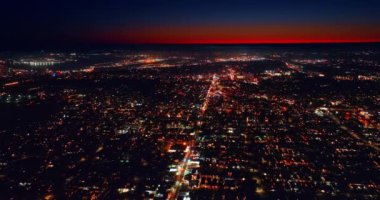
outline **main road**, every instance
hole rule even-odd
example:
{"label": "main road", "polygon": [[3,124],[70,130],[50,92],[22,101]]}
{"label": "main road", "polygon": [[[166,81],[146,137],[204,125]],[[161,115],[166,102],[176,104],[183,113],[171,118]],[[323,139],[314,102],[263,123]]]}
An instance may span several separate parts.
{"label": "main road", "polygon": [[365,139],[361,137],[356,133],[352,130],[350,129],[341,122],[342,121],[332,113],[330,111],[326,111],[328,112],[325,112],[325,115],[334,121],[341,129],[347,133],[352,137],[356,139],[361,141],[362,142],[367,146],[373,149],[378,152],[380,152],[380,148],[374,144],[372,142]]}
{"label": "main road", "polygon": [[[168,200],[173,200],[177,199],[180,192],[180,190],[183,185],[185,181],[184,176],[185,178],[185,173],[189,165],[190,158],[192,153],[192,150],[195,144],[195,142],[197,138],[197,131],[195,131],[194,137],[193,141],[189,142],[189,143],[186,148],[186,153],[183,159],[180,163],[177,168],[178,170],[176,177],[176,181],[168,195]],[[202,119],[202,117],[207,109],[210,101],[210,99],[213,95],[214,92],[217,87],[218,83],[218,79],[217,75],[214,74],[211,83],[204,100],[199,114],[197,119]]]}

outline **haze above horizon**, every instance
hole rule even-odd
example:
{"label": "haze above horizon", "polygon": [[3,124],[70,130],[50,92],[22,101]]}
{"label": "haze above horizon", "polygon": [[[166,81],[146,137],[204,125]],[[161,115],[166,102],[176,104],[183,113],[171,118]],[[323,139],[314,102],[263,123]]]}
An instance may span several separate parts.
{"label": "haze above horizon", "polygon": [[167,0],[142,0],[78,1],[70,0],[55,2],[44,0],[33,2],[20,0],[1,2],[4,12],[0,12],[0,21],[4,28],[0,33],[0,41],[3,49],[12,49],[58,47],[89,45],[157,44],[288,44],[311,43],[347,43],[380,42],[380,2],[373,0],[356,1],[352,0],[337,0],[310,2],[296,0],[282,1],[271,0],[265,1],[248,0],[222,1],[208,0],[204,1],[196,0],[183,0],[174,2]]}

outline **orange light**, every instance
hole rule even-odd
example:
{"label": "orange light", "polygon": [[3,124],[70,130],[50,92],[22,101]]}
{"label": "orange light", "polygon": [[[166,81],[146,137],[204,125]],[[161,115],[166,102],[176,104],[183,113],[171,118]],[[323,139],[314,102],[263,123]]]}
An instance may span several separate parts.
{"label": "orange light", "polygon": [[12,82],[4,84],[5,88],[6,87],[14,86],[19,84],[19,82],[15,81],[16,82]]}

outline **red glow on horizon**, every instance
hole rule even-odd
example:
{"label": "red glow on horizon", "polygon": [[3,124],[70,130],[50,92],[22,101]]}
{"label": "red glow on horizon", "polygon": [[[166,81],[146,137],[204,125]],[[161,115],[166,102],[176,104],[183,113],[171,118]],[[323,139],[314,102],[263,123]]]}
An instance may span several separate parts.
{"label": "red glow on horizon", "polygon": [[211,40],[193,41],[139,41],[119,42],[115,42],[112,44],[156,44],[158,45],[163,44],[161,45],[168,44],[179,45],[184,44],[182,45],[190,44],[188,45],[207,44],[328,44],[349,43],[376,43],[380,42],[380,38],[379,40],[370,40],[372,39],[366,40],[285,40],[287,39],[281,40],[266,40],[262,41],[258,40],[215,40],[209,39]]}
{"label": "red glow on horizon", "polygon": [[294,44],[317,43],[349,43],[380,42],[380,27],[369,25],[278,25],[240,26],[228,25],[220,26],[168,26],[148,27],[124,30],[125,29],[119,29],[107,32],[100,32],[92,31],[97,34],[87,34],[90,41],[99,41],[105,44]]}

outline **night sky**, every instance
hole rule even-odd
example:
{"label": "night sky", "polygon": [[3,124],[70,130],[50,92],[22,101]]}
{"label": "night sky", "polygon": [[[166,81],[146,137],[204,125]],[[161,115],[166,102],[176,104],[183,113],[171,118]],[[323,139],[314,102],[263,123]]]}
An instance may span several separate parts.
{"label": "night sky", "polygon": [[296,0],[267,0],[263,1],[251,0],[121,0],[24,0],[1,0],[0,5],[0,43],[2,48],[11,48],[106,44],[173,43],[177,44],[212,43],[312,43],[339,42],[367,42],[380,41],[380,0],[324,0],[316,1],[306,0],[302,1]]}

